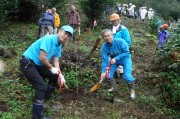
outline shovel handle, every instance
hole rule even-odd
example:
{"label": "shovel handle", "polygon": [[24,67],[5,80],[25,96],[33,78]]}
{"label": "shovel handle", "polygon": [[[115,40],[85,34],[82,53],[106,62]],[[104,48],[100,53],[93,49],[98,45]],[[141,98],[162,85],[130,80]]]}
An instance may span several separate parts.
{"label": "shovel handle", "polygon": [[67,90],[68,88],[68,87],[65,83],[64,85],[66,88]]}
{"label": "shovel handle", "polygon": [[[103,80],[104,79],[100,79],[99,83],[101,83]],[[107,72],[108,71],[105,71],[105,76]]]}

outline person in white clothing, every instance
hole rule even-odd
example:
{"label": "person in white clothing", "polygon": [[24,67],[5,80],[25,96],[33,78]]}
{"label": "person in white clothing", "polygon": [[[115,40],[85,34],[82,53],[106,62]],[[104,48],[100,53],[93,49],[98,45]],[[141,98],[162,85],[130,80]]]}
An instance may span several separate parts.
{"label": "person in white clothing", "polygon": [[129,6],[130,4],[130,8],[128,9],[129,13],[129,17],[132,18],[134,17],[134,9],[135,5],[132,5],[130,2]]}
{"label": "person in white clothing", "polygon": [[147,13],[147,9],[146,11],[144,7],[143,7],[140,14],[142,22],[143,20],[144,22],[145,17]]}
{"label": "person in white clothing", "polygon": [[148,12],[148,19],[151,20],[152,20],[154,16],[154,12],[152,8],[150,8]]}

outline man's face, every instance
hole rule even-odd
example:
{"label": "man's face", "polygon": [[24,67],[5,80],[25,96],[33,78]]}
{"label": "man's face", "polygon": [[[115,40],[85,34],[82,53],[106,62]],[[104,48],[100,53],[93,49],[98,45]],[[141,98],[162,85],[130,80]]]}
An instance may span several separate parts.
{"label": "man's face", "polygon": [[61,39],[59,40],[63,42],[66,41],[71,37],[71,34],[68,32],[67,32],[62,29],[60,31],[59,29],[58,35],[58,39]]}
{"label": "man's face", "polygon": [[56,11],[55,10],[51,10],[52,13],[54,14]]}
{"label": "man's face", "polygon": [[73,12],[75,12],[75,8],[72,7],[71,10]]}
{"label": "man's face", "polygon": [[113,26],[117,26],[119,24],[119,20],[118,19],[116,20],[112,20],[112,22]]}
{"label": "man's face", "polygon": [[112,44],[113,40],[113,36],[110,32],[107,32],[103,33],[103,38],[107,43]]}

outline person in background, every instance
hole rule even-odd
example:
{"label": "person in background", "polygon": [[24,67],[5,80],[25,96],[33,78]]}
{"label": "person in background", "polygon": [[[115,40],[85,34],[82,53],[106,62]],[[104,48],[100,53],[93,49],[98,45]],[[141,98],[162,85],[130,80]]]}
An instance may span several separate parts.
{"label": "person in background", "polygon": [[[28,81],[35,89],[35,97],[34,97],[32,113],[33,113],[33,119],[49,119],[51,118],[44,117],[42,110],[43,108],[43,104],[44,100],[48,100],[52,97],[51,96],[54,91],[57,84],[58,75],[60,75],[61,79],[62,86],[65,82],[64,76],[61,73],[60,67],[59,64],[59,57],[61,57],[61,48],[62,42],[64,42],[68,40],[73,34],[73,28],[69,26],[65,25],[67,26],[63,26],[59,31],[58,34],[52,35],[47,35],[39,39],[32,44],[23,54],[19,62],[21,72],[24,74]],[[49,62],[49,61],[52,56],[54,56],[54,58],[53,67]],[[43,78],[48,78],[49,80],[48,85],[46,85],[45,80],[44,82]]]}
{"label": "person in background", "polygon": [[75,10],[75,6],[73,5],[71,5],[70,10],[71,8],[71,12],[68,13],[68,16],[67,25],[71,26],[74,30],[73,38],[73,42],[77,41],[76,40],[76,36],[78,29],[79,27],[80,29],[80,17],[78,12],[76,11]]}
{"label": "person in background", "polygon": [[53,32],[53,34],[57,34],[57,29],[60,25],[60,20],[59,16],[56,12],[56,8],[54,6],[51,10],[54,15],[55,19],[55,28]]}
{"label": "person in background", "polygon": [[148,12],[148,19],[151,20],[152,20],[154,16],[154,12],[152,8],[150,8]]}
{"label": "person in background", "polygon": [[128,17],[131,18],[135,17],[134,16],[134,4],[133,6],[131,2],[129,5],[129,10],[128,8],[129,13]]}
{"label": "person in background", "polygon": [[122,7],[122,11],[121,12],[124,17],[125,15],[124,14],[125,8],[125,4],[123,4]]}
{"label": "person in background", "polygon": [[109,14],[111,10],[110,6],[108,4],[106,11],[105,9],[105,13],[106,17],[109,17]]}
{"label": "person in background", "polygon": [[142,7],[141,14],[141,19],[143,22],[145,18],[147,13],[147,9],[146,11],[144,7]]}
{"label": "person in background", "polygon": [[[129,49],[127,44],[126,41],[120,38],[117,38],[113,37],[113,33],[108,29],[106,29],[102,31],[102,36],[105,41],[105,42],[101,49],[101,56],[102,60],[101,69],[102,69],[101,74],[101,79],[106,79],[112,88],[107,91],[110,92],[116,92],[118,91],[116,82],[115,82],[114,78],[114,74],[116,70],[119,65],[122,65],[124,69],[124,73],[123,78],[125,79],[130,91],[130,100],[132,101],[136,100],[135,91],[135,80],[132,75],[132,67],[131,54],[129,53]],[[106,72],[106,67],[110,66],[108,65],[111,64],[110,68],[112,69],[110,71],[107,75]],[[109,58],[110,56],[111,60],[109,62]]]}
{"label": "person in background", "polygon": [[168,25],[167,24],[163,24],[161,27],[161,29],[162,30],[158,31],[159,35],[158,40],[158,47],[162,47],[164,44],[165,42],[166,44],[166,39],[168,38],[169,32],[167,31],[168,27]]}
{"label": "person in background", "polygon": [[158,19],[157,23],[159,29],[162,25],[162,24],[160,19]]}
{"label": "person in background", "polygon": [[119,13],[119,7],[118,9],[119,4],[117,2],[116,4],[116,8],[115,6],[116,13]]}
{"label": "person in background", "polygon": [[122,8],[120,3],[118,6],[119,12],[118,13],[121,17],[121,14]]}
{"label": "person in background", "polygon": [[52,14],[50,10],[47,10],[46,13],[42,14],[42,15],[38,22],[39,26],[38,24],[39,32],[38,39],[44,36],[45,31],[47,30],[49,33],[49,35],[53,34],[53,30],[55,27],[55,18],[53,14],[53,12]]}
{"label": "person in background", "polygon": [[140,16],[142,8],[140,6],[137,14],[135,17],[135,19],[139,16],[141,20],[141,14]]}
{"label": "person in background", "polygon": [[[120,24],[120,19],[119,15],[114,13],[114,14],[111,15],[110,20],[112,23],[113,24],[110,28],[111,32],[113,33],[113,37],[116,38],[121,38],[126,41],[126,42],[128,46],[128,48],[130,47],[131,43],[130,35],[128,29],[124,26]],[[119,80],[118,78],[116,82],[119,83],[123,81],[124,80],[123,77],[123,68],[124,67],[120,66],[116,69],[120,72],[120,75]]]}

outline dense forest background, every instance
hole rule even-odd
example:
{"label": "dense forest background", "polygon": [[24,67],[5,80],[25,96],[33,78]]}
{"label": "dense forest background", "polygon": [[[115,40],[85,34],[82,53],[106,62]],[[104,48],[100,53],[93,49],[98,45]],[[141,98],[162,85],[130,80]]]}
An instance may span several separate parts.
{"label": "dense forest background", "polygon": [[[9,19],[16,18],[16,19],[24,21],[29,20],[34,20],[36,21],[40,16],[42,12],[42,5],[44,5],[43,12],[47,9],[50,8],[55,7],[60,11],[64,11],[66,8],[65,4],[68,4],[69,2],[68,0],[64,1],[66,0],[0,0],[0,24],[5,23],[3,22]],[[180,16],[180,0],[112,0],[114,1],[110,1],[109,5],[113,8],[116,3],[125,4],[129,4],[130,2],[136,5],[136,8],[139,9],[139,7],[145,6],[146,7],[149,9],[151,7],[154,9],[158,16],[163,17],[164,20],[173,19],[177,21],[177,20]],[[102,6],[101,9],[102,11],[106,9],[107,4],[103,4],[99,5]],[[95,4],[92,6],[91,4],[91,8],[87,8],[90,9],[95,9],[96,6],[99,6]],[[81,3],[89,0],[79,0],[80,2]],[[102,2],[104,2],[108,3],[109,1],[110,0],[106,0]],[[100,1],[102,0],[98,0],[97,3]],[[89,6],[84,6],[87,7]]]}

